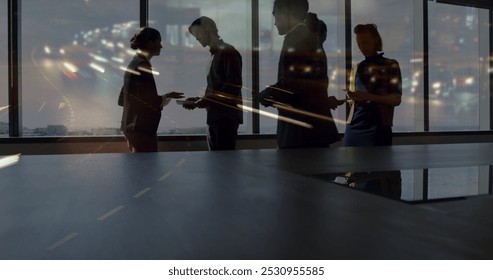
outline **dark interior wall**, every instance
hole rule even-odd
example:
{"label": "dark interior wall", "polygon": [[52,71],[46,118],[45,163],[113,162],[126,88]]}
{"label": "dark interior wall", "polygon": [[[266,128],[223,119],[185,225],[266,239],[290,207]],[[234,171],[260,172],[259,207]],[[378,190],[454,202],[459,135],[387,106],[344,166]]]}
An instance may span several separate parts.
{"label": "dark interior wall", "polygon": [[[124,153],[128,152],[124,137],[119,136],[113,137],[86,137],[38,138],[34,139],[24,138],[8,138],[0,139],[0,155],[22,154],[27,155],[50,154],[80,154],[103,153]],[[482,133],[396,133],[394,137],[394,145],[429,144],[477,143],[482,143],[493,142],[493,132],[485,132]],[[182,137],[160,137],[159,142],[159,151],[204,151],[208,150],[205,136],[186,136]],[[244,135],[239,137],[237,145],[237,149],[276,149],[275,135],[268,135],[256,136]],[[334,147],[341,146],[340,142],[333,145]]]}

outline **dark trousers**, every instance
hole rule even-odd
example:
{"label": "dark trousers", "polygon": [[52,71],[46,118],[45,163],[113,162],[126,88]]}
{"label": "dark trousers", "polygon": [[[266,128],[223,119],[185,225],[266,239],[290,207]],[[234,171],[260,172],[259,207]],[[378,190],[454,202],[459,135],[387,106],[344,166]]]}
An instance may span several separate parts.
{"label": "dark trousers", "polygon": [[392,128],[389,126],[380,126],[379,128],[378,126],[375,142],[375,146],[391,146],[392,144],[392,133],[393,135]]}
{"label": "dark trousers", "polygon": [[345,132],[344,139],[344,146],[388,146],[392,145],[392,128],[389,126],[383,126],[373,125],[362,127],[353,128],[352,126],[348,125]]}
{"label": "dark trousers", "polygon": [[239,122],[228,118],[223,118],[219,120],[212,122],[208,124],[207,136],[209,148],[209,150],[213,151],[218,150],[234,150],[236,147],[236,141]]}
{"label": "dark trousers", "polygon": [[125,137],[129,148],[132,153],[149,152],[157,152],[157,135],[153,133],[153,135],[135,132],[124,132]]}

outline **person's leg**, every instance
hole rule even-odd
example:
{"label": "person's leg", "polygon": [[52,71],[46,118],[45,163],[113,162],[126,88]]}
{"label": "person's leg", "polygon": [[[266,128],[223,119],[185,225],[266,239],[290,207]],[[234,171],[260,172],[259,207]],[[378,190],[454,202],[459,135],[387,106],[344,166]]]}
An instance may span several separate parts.
{"label": "person's leg", "polygon": [[132,153],[149,152],[157,152],[157,135],[152,135],[130,132],[132,133],[125,133],[125,137],[127,140],[128,145]]}
{"label": "person's leg", "polygon": [[127,145],[130,151],[130,152],[134,153],[135,152],[134,147],[134,133],[130,132],[124,132],[124,136],[127,142]]}
{"label": "person's leg", "polygon": [[208,138],[209,148],[211,151],[216,150],[233,150],[236,148],[237,130],[238,132],[239,123],[238,122],[228,118],[224,118],[208,125]]}
{"label": "person's leg", "polygon": [[207,129],[207,139],[209,150],[210,151],[218,150],[217,149],[216,139],[217,137],[216,132],[217,130],[216,125],[213,123],[209,123]]}
{"label": "person's leg", "polygon": [[376,135],[375,144],[375,146],[391,146],[392,144],[392,128],[389,126],[380,126],[382,127],[378,127]]}

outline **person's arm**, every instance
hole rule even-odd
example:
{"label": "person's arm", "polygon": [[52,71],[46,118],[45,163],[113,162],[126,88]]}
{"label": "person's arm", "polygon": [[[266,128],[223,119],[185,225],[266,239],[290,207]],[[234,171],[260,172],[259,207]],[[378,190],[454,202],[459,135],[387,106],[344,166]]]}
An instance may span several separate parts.
{"label": "person's arm", "polygon": [[162,96],[161,109],[162,109],[169,104],[172,99],[179,99],[184,97],[184,94],[179,92],[170,92],[163,95]]}
{"label": "person's arm", "polygon": [[214,86],[214,90],[209,89],[205,94],[203,98],[197,102],[197,107],[201,108],[209,106],[211,103],[228,104],[232,104],[241,103],[240,96],[236,93],[241,93],[242,85],[242,62],[241,55],[234,50],[225,50],[219,55],[216,67],[216,69],[210,70],[215,72],[215,74],[219,76],[219,79]]}
{"label": "person's arm", "polygon": [[281,65],[282,69],[282,73],[276,83],[264,89],[259,95],[260,102],[265,106],[271,106],[279,103],[289,105],[295,104],[299,94],[299,90],[298,88],[301,83],[310,79],[304,70],[310,67],[303,55],[293,47],[289,49],[292,51],[288,53],[287,52],[282,55],[283,65]]}
{"label": "person's arm", "polygon": [[132,89],[129,93],[129,99],[136,104],[140,104],[140,106],[148,107],[158,109],[161,105],[163,100],[162,96],[158,96],[157,90],[150,63],[145,61],[139,64],[137,68],[139,75],[136,75],[132,78],[135,82],[132,83]]}
{"label": "person's arm", "polygon": [[318,83],[327,78],[320,75],[319,67],[321,62],[314,52],[314,42],[301,31],[286,35],[281,53],[279,75],[277,83],[268,87],[259,94],[260,102],[265,106],[271,106],[277,103],[290,106],[298,106],[301,98],[302,92],[308,92],[312,89],[305,87],[319,87]]}

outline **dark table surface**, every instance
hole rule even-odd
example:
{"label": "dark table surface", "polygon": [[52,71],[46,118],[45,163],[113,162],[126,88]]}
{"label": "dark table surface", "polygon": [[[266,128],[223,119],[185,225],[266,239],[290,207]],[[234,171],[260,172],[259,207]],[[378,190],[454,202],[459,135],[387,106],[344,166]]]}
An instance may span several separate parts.
{"label": "dark table surface", "polygon": [[96,154],[21,156],[17,163],[0,169],[0,259],[489,259],[493,258],[493,199],[489,194],[458,200],[415,205],[346,188],[310,176],[316,174],[352,171],[369,171],[468,166],[493,166],[493,143],[478,144],[422,145],[369,148],[347,148],[280,150],[247,150],[216,152],[179,152],[140,154]]}

